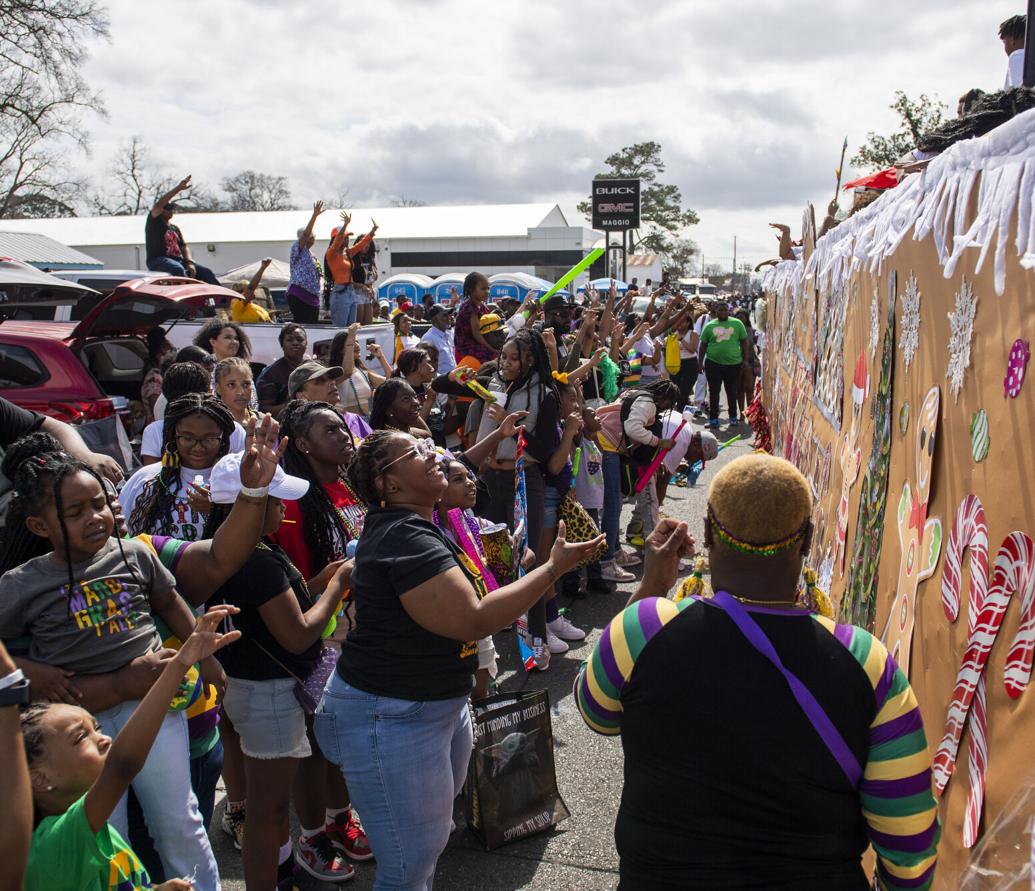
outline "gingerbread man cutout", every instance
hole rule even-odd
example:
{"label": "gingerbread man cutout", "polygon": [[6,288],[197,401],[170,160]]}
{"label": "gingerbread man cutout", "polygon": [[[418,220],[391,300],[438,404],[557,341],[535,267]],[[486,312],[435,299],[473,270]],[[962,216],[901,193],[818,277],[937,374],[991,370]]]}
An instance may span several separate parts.
{"label": "gingerbread man cutout", "polygon": [[882,639],[892,655],[908,677],[915,615],[915,604],[919,583],[932,575],[939,559],[942,541],[942,525],[940,519],[927,517],[931,484],[931,475],[939,417],[940,391],[936,385],[927,392],[917,419],[916,466],[916,490],[912,491],[908,479],[904,484],[897,512],[899,538],[901,547],[900,570],[889,617]]}
{"label": "gingerbread man cutout", "polygon": [[849,429],[841,445],[839,453],[839,462],[842,473],[841,497],[839,502],[837,516],[837,531],[834,561],[838,566],[840,578],[844,576],[847,550],[846,545],[850,492],[858,477],[862,462],[862,453],[858,446],[858,442],[863,405],[868,394],[870,381],[865,351],[861,351],[857,360],[852,389],[852,413]]}

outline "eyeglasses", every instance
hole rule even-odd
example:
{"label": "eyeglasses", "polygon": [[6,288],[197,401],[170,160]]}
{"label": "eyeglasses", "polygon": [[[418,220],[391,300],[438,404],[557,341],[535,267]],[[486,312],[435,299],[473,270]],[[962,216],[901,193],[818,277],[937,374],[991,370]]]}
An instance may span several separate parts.
{"label": "eyeglasses", "polygon": [[218,447],[222,442],[222,435],[218,434],[212,434],[199,438],[184,434],[177,434],[175,438],[178,446],[188,450],[200,445],[210,449]]}
{"label": "eyeglasses", "polygon": [[382,466],[379,473],[383,473],[394,464],[409,457],[416,455],[422,459],[426,459],[431,456],[436,454],[436,448],[432,439],[425,438],[415,440],[414,446]]}

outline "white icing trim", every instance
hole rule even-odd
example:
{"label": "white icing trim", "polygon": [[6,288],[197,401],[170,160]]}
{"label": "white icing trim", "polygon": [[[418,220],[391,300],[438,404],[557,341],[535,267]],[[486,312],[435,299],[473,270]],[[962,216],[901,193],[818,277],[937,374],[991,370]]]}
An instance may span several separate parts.
{"label": "white icing trim", "polygon": [[[980,249],[974,272],[979,272],[993,247],[995,293],[1001,296],[1005,290],[1006,252],[1011,220],[1017,209],[1015,249],[1024,269],[1035,268],[1035,108],[1019,115],[982,137],[960,141],[932,160],[924,171],[913,175],[819,239],[807,263],[785,261],[765,272],[762,285],[769,291],[800,296],[807,279],[822,291],[842,288],[852,273],[862,265],[874,274],[910,233],[917,242],[931,235],[946,278],[952,278],[967,248]],[[969,203],[980,173],[976,213],[969,219]]]}

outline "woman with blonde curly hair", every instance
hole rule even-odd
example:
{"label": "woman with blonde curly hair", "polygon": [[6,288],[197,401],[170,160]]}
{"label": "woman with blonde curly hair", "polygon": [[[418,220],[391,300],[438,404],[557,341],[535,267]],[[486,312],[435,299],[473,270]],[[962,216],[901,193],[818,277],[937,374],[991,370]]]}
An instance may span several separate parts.
{"label": "woman with blonde curly hair", "polygon": [[758,453],[733,460],[717,473],[710,487],[704,537],[714,594],[693,593],[675,602],[651,595],[658,587],[643,586],[605,632],[575,683],[576,697],[586,723],[601,734],[621,734],[625,763],[625,784],[615,830],[622,889],[675,889],[756,888],[817,891],[870,888],[860,860],[869,843],[877,852],[877,888],[927,889],[933,879],[940,828],[931,787],[931,767],[920,712],[909,683],[881,642],[859,627],[834,623],[826,596],[815,589],[815,575],[805,570],[806,590],[798,588],[811,536],[812,491],[802,474],[786,460]]}

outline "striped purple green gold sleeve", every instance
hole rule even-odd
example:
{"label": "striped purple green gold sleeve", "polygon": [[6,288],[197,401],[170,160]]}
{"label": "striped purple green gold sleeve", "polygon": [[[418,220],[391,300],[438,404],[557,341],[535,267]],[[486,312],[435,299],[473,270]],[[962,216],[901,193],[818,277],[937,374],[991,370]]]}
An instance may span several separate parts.
{"label": "striped purple green gold sleeve", "polygon": [[575,680],[573,694],[586,724],[593,730],[606,735],[614,735],[620,733],[621,693],[632,674],[636,659],[653,636],[694,600],[686,599],[677,604],[664,598],[646,598],[631,605],[613,619],[598,641],[590,658],[582,667]]}
{"label": "striped purple green gold sleeve", "polygon": [[190,543],[186,541],[177,540],[163,535],[140,534],[135,537],[147,545],[155,552],[163,566],[175,574],[179,562]]}
{"label": "striped purple green gold sleeve", "polygon": [[870,744],[862,782],[859,789],[863,816],[867,824],[869,837],[876,854],[879,887],[888,891],[909,891],[929,889],[933,881],[940,830],[937,807],[932,790],[931,761],[918,704],[906,677],[882,643],[863,629],[850,625],[839,625],[828,619],[816,617],[816,621],[830,632],[854,657],[863,669],[874,690],[877,713],[870,726]]}

